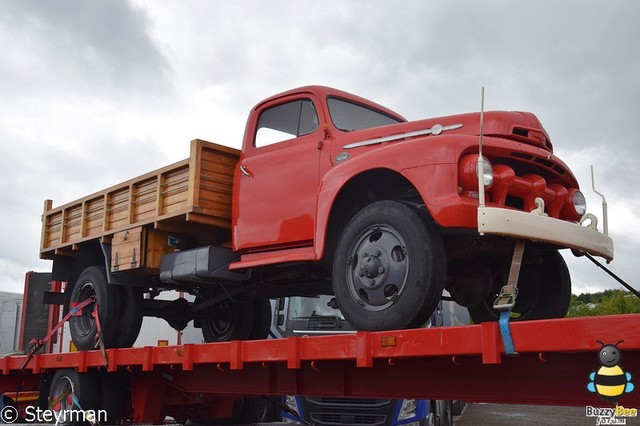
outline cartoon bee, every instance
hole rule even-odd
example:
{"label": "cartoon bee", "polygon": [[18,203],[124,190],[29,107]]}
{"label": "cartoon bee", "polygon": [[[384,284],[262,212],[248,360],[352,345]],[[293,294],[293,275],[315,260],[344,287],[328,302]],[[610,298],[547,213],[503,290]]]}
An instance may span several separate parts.
{"label": "cartoon bee", "polygon": [[633,391],[636,386],[631,382],[632,376],[630,373],[624,371],[619,364],[621,359],[621,352],[617,346],[624,341],[619,341],[614,345],[606,344],[601,341],[597,340],[602,346],[599,352],[598,356],[601,367],[596,371],[592,371],[589,376],[590,381],[587,386],[587,390],[593,393],[597,393],[602,400],[613,403],[617,405],[617,402],[624,393],[629,393]]}

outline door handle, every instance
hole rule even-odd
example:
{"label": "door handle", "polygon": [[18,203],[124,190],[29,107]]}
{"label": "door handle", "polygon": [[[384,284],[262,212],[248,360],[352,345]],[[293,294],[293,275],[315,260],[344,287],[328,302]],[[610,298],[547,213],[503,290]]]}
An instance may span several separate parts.
{"label": "door handle", "polygon": [[241,165],[240,167],[241,175],[244,176],[249,177],[253,177],[253,176],[247,169],[244,165]]}

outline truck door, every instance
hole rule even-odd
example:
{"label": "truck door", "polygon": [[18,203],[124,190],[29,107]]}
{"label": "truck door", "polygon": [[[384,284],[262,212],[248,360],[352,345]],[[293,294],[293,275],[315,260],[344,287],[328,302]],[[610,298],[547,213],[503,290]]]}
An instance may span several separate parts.
{"label": "truck door", "polygon": [[[275,101],[273,106],[261,106],[262,111],[255,122],[249,124],[245,138],[245,150],[236,172],[238,194],[234,208],[234,241],[236,250],[301,247],[313,245],[320,151],[319,144],[323,139],[323,133],[319,125],[318,103],[309,97],[298,95]],[[253,144],[246,142],[253,137]]]}

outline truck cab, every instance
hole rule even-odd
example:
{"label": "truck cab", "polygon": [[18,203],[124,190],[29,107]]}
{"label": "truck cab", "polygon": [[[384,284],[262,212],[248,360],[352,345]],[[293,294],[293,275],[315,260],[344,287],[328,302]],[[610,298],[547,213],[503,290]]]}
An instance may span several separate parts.
{"label": "truck cab", "polygon": [[[233,222],[234,250],[241,258],[230,269],[264,268],[265,285],[272,268],[282,277],[282,264],[309,266],[318,285],[314,293],[334,294],[347,320],[358,329],[369,330],[416,327],[425,322],[438,303],[445,288],[459,304],[469,308],[476,323],[498,319],[493,303],[507,281],[519,243],[522,269],[518,303],[512,298],[512,308],[520,320],[562,317],[568,308],[571,284],[568,269],[558,250],[565,248],[613,259],[612,239],[597,230],[597,221],[581,227],[586,211],[585,199],[570,168],[554,155],[551,138],[533,113],[496,111],[472,113],[407,122],[400,114],[373,102],[342,91],[320,86],[307,86],[280,94],[261,102],[251,111],[235,176]],[[312,279],[308,279],[289,294],[312,294]],[[322,276],[328,279],[322,289]]]}

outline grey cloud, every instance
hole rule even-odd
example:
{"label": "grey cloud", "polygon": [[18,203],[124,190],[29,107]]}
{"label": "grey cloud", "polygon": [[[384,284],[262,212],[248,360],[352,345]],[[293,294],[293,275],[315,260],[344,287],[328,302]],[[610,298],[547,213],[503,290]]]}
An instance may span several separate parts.
{"label": "grey cloud", "polygon": [[[161,163],[156,144],[144,138],[154,130],[127,129],[135,124],[122,116],[153,116],[161,126],[193,113],[193,99],[216,102],[215,108],[242,120],[256,102],[276,92],[305,84],[323,84],[348,90],[391,107],[411,119],[478,110],[481,85],[487,87],[487,108],[535,111],[551,135],[558,153],[581,178],[583,187],[588,187],[588,165],[593,160],[603,189],[613,203],[617,198],[637,203],[636,160],[640,155],[634,123],[640,115],[640,58],[634,51],[640,32],[635,20],[640,14],[640,3],[630,0],[611,2],[542,0],[538,2],[474,1],[395,1],[360,0],[345,2],[238,1],[234,2],[182,1],[179,7],[170,1],[58,1],[6,0],[0,3],[0,38],[8,47],[0,58],[0,93],[5,101],[0,110],[0,124],[16,129],[10,136],[0,131],[0,138],[22,146],[37,146],[34,161],[53,162],[63,171],[46,183],[48,192],[34,186],[32,178],[21,177],[38,202],[30,205],[15,199],[23,211],[41,212],[41,199],[49,196],[60,202],[132,176],[131,170],[143,172],[154,167],[134,162],[142,158]],[[615,266],[637,278],[630,255],[640,250],[639,242],[632,238],[621,240]],[[576,263],[576,284],[607,282],[591,275],[583,262]],[[8,169],[23,177],[21,153],[13,151]],[[200,128],[211,128],[212,139],[225,124],[214,115]],[[106,149],[113,139],[131,131],[141,136]],[[115,171],[89,161],[97,156],[118,165]],[[37,144],[54,133],[56,139],[44,147]],[[88,106],[96,109],[78,117],[77,111]],[[188,127],[175,132],[196,138]],[[61,111],[52,118],[46,116],[48,110]],[[28,241],[33,245],[38,235],[35,231]],[[23,259],[35,259],[30,249]],[[599,201],[588,195],[591,207]]]}
{"label": "grey cloud", "polygon": [[[29,58],[29,55],[37,56],[46,55],[49,69],[30,68],[28,77],[16,75],[16,78],[33,78],[36,82],[45,80],[56,81],[67,89],[71,86],[100,91],[104,87],[125,91],[140,89],[161,88],[166,84],[167,62],[157,48],[149,33],[150,23],[142,11],[135,8],[125,0],[114,0],[106,2],[90,2],[79,0],[63,0],[54,2],[26,0],[9,0],[0,3],[0,20],[8,31],[14,31],[18,52],[13,53],[13,57],[39,65],[38,59]],[[48,75],[41,75],[45,71]]]}

